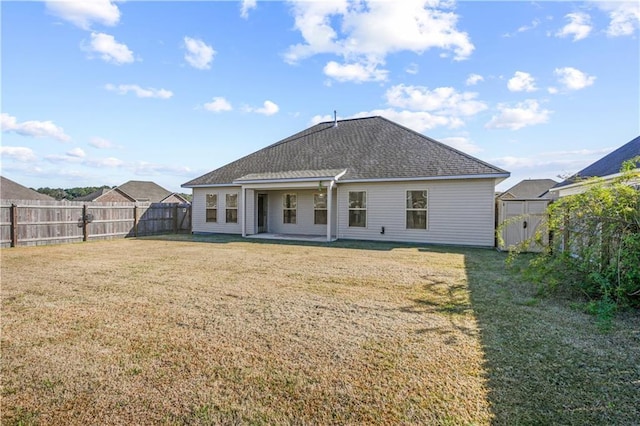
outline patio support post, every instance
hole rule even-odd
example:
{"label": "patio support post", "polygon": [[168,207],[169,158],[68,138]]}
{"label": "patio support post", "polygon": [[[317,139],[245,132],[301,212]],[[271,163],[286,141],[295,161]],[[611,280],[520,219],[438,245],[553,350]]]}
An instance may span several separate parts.
{"label": "patio support post", "polygon": [[242,205],[241,214],[241,219],[242,237],[246,237],[246,190],[244,186],[242,186],[241,189],[241,201]]}

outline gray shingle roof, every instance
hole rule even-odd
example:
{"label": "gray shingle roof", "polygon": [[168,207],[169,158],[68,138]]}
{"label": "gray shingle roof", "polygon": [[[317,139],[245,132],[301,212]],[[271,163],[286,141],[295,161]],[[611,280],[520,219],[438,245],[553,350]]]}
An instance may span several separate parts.
{"label": "gray shingle roof", "polygon": [[137,181],[131,180],[115,188],[137,201],[148,201],[153,203],[160,202],[172,194],[171,192],[151,181]]}
{"label": "gray shingle roof", "polygon": [[619,173],[624,162],[630,159],[640,155],[640,135],[634,139],[592,164],[577,173],[554,187],[557,188],[572,184],[579,180],[594,177],[603,177]]}
{"label": "gray shingle roof", "polygon": [[45,194],[42,194],[2,176],[0,176],[0,198],[4,200],[31,200],[54,201],[55,199]]}
{"label": "gray shingle roof", "polygon": [[545,198],[548,193],[548,190],[558,183],[552,179],[529,179],[521,181],[512,187],[503,192],[498,198],[501,199],[511,198],[518,199],[522,199]]}
{"label": "gray shingle roof", "polygon": [[185,183],[182,187],[230,184],[246,175],[311,170],[347,170],[340,181],[360,180],[471,176],[478,175],[504,177],[508,176],[508,172],[443,144],[382,117],[371,117],[359,119],[340,120],[336,127],[333,122],[320,123],[213,171]]}

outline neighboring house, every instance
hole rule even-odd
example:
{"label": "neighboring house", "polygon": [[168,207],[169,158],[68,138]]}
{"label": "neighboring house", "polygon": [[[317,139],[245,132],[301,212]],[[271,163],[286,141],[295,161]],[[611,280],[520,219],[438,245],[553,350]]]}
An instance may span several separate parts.
{"label": "neighboring house", "polygon": [[552,194],[549,193],[549,189],[558,184],[558,182],[552,179],[527,179],[521,181],[515,185],[501,193],[496,198],[499,200],[528,199],[551,198]]}
{"label": "neighboring house", "polygon": [[56,201],[53,197],[43,194],[17,183],[0,175],[0,199],[5,200],[28,200],[51,201]]}
{"label": "neighboring house", "polygon": [[[550,191],[560,197],[571,195],[584,192],[588,183],[584,181],[592,177],[600,177],[606,181],[614,179],[620,176],[620,171],[624,162],[640,155],[640,135],[634,139],[597,161],[590,165],[564,181],[554,186]],[[636,171],[640,172],[639,167]]]}
{"label": "neighboring house", "polygon": [[76,198],[75,201],[113,202],[138,202],[161,203],[189,203],[186,199],[177,193],[173,193],[153,182],[149,181],[129,181],[121,185],[112,189],[101,189],[85,196]]}
{"label": "neighboring house", "polygon": [[[503,250],[521,246],[522,242],[529,241],[535,236],[539,226],[543,221],[547,207],[553,196],[548,190],[559,182],[551,179],[528,179],[520,182],[497,196],[496,201],[498,224],[501,238],[497,247]],[[532,251],[540,251],[542,247],[531,243],[527,250]],[[545,244],[549,241],[545,234],[542,239]]]}
{"label": "neighboring house", "polygon": [[493,246],[495,218],[494,197],[496,184],[510,176],[508,172],[381,117],[372,117],[321,123],[181,185],[193,189],[192,228],[193,233],[228,233],[248,236],[260,233],[318,236],[329,241],[336,239],[351,239],[482,246]]}

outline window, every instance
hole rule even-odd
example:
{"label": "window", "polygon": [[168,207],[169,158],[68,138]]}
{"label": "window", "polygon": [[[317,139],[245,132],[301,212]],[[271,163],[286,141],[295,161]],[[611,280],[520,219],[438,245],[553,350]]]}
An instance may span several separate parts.
{"label": "window", "polygon": [[415,191],[411,190],[406,192],[406,229],[427,229],[427,190],[421,190]]}
{"label": "window", "polygon": [[297,202],[297,194],[283,194],[283,223],[288,224],[296,224]]}
{"label": "window", "polygon": [[238,198],[238,194],[226,194],[226,223],[238,223],[238,204],[237,202]]}
{"label": "window", "polygon": [[366,191],[349,191],[349,227],[366,227]]}
{"label": "window", "polygon": [[314,196],[314,224],[327,225],[327,193],[315,193]]}
{"label": "window", "polygon": [[217,222],[217,194],[206,194],[206,222]]}

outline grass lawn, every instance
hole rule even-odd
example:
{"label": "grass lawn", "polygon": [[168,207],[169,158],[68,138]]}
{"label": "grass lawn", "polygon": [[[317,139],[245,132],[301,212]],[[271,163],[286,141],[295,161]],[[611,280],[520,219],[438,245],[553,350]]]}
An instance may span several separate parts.
{"label": "grass lawn", "polygon": [[600,333],[593,318],[564,301],[536,297],[535,289],[505,267],[505,255],[491,250],[423,247],[355,242],[326,245],[256,242],[230,237],[171,236],[1,250],[1,424],[339,424],[614,424],[627,425],[640,423],[640,318],[635,312],[616,319],[611,333]]}

